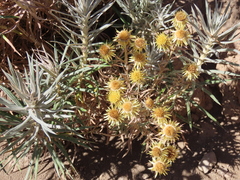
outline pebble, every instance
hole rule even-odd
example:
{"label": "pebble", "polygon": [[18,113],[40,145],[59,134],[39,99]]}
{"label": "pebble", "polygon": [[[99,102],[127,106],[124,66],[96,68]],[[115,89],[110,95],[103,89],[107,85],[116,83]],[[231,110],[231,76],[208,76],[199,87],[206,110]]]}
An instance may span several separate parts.
{"label": "pebble", "polygon": [[204,173],[207,174],[214,166],[217,162],[216,156],[214,152],[208,152],[210,153],[205,154],[199,163],[198,168],[200,170]]}

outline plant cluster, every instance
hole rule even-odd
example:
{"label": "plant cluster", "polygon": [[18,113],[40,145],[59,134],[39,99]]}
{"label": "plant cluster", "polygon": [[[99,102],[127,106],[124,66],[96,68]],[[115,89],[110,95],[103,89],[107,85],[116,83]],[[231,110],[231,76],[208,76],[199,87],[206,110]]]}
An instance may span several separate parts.
{"label": "plant cluster", "polygon": [[[191,117],[191,109],[195,106],[213,120],[217,123],[217,120],[195,100],[193,95],[196,89],[200,89],[209,95],[216,103],[220,104],[216,97],[209,91],[205,87],[208,82],[213,83],[213,80],[201,80],[200,77],[203,73],[210,75],[210,78],[221,80],[216,74],[221,74],[222,72],[210,69],[204,69],[202,64],[211,63],[231,63],[224,60],[218,59],[220,52],[235,51],[237,50],[225,48],[227,44],[233,43],[236,35],[235,31],[239,24],[234,26],[225,32],[221,32],[223,26],[229,18],[230,13],[229,8],[229,3],[223,14],[221,14],[222,8],[217,3],[213,12],[206,1],[206,20],[198,7],[192,8],[192,14],[189,14],[182,9],[171,10],[173,4],[168,4],[164,6],[161,1],[143,1],[137,0],[131,1],[116,0],[132,21],[128,29],[123,29],[117,32],[112,42],[105,43],[99,47],[99,54],[102,59],[109,63],[111,67],[104,75],[108,74],[108,79],[106,83],[107,98],[109,102],[109,107],[106,111],[105,118],[113,130],[125,141],[125,145],[130,149],[130,141],[136,138],[144,138],[144,143],[146,150],[152,157],[152,166],[150,169],[155,172],[156,176],[160,174],[166,175],[169,168],[180,152],[175,143],[182,132],[182,120],[188,123],[191,129],[193,125]],[[179,98],[184,102],[187,110],[186,118],[181,117],[175,110]]]}
{"label": "plant cluster", "polygon": [[161,174],[166,174],[167,167],[175,160],[178,154],[178,149],[175,144],[175,142],[179,137],[181,130],[180,124],[172,118],[172,105],[167,97],[163,98],[159,93],[167,84],[164,80],[165,73],[169,74],[168,70],[164,67],[161,67],[166,70],[160,74],[150,77],[149,72],[151,68],[149,65],[149,59],[147,53],[147,40],[142,37],[134,36],[130,30],[124,29],[120,31],[117,31],[117,35],[113,38],[113,43],[104,43],[99,48],[99,53],[103,60],[107,61],[111,67],[106,70],[105,75],[109,73],[105,88],[107,92],[107,99],[109,102],[109,106],[105,114],[105,120],[107,120],[112,130],[116,131],[117,135],[122,137],[128,147],[128,152],[131,148],[131,141],[136,138],[144,137],[146,146],[150,148],[149,152],[153,158],[152,162],[154,165],[153,170],[157,169],[155,164],[161,163],[164,168],[160,170]]}
{"label": "plant cluster", "polygon": [[[75,178],[69,168],[75,173],[74,164],[65,147],[69,142],[76,146],[83,146],[90,149],[90,137],[95,134],[101,134],[107,128],[106,136],[115,136],[122,140],[121,147],[127,149],[126,154],[131,150],[132,141],[142,139],[145,152],[151,156],[152,171],[157,175],[165,175],[180,153],[177,143],[186,128],[191,129],[198,124],[192,120],[191,111],[195,107],[205,115],[217,123],[216,119],[198,102],[194,96],[197,90],[204,92],[215,102],[220,104],[217,98],[208,90],[207,86],[216,83],[225,82],[218,74],[227,74],[235,77],[240,75],[229,72],[205,68],[208,63],[218,64],[219,63],[240,66],[220,58],[221,53],[232,52],[240,53],[236,50],[227,46],[238,40],[236,32],[240,23],[223,32],[223,28],[229,18],[231,13],[229,4],[223,9],[222,5],[216,2],[214,10],[205,1],[206,17],[202,13],[197,6],[193,6],[190,14],[180,8],[173,9],[174,3],[164,4],[162,0],[118,0],[104,4],[101,0],[59,0],[57,4],[52,3],[47,14],[55,20],[54,32],[51,41],[37,47],[30,56],[27,52],[27,66],[21,72],[13,67],[11,60],[7,60],[9,69],[4,69],[3,72],[9,83],[1,83],[0,88],[5,95],[0,97],[0,139],[5,145],[0,154],[10,153],[6,158],[0,161],[2,170],[14,159],[16,163],[28,153],[32,154],[26,179],[37,178],[39,162],[47,151],[51,155],[57,174],[65,178]],[[14,7],[20,10],[9,16],[0,16],[5,20],[9,18],[21,18],[16,22],[18,29],[24,32],[18,23],[26,12],[30,24],[34,22],[39,24],[44,20],[35,15],[32,7],[42,2],[33,1],[29,4],[17,0]],[[108,41],[102,40],[106,29],[111,26],[119,27],[115,36]],[[102,15],[114,6],[119,18],[113,21]],[[185,106],[185,113],[179,114],[178,108],[179,102]],[[1,33],[6,43],[15,48],[5,34]],[[69,165],[65,165],[63,161],[67,161]]]}

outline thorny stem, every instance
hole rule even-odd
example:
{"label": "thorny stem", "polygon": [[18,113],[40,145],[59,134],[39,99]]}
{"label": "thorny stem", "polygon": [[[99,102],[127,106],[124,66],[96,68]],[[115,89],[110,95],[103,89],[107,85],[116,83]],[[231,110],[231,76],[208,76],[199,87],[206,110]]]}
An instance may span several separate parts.
{"label": "thorny stem", "polygon": [[84,26],[81,32],[83,37],[81,40],[82,40],[82,48],[81,46],[83,57],[82,62],[79,63],[82,65],[84,65],[87,61],[88,56],[88,52],[89,38],[88,40],[89,32],[88,21],[89,17],[88,17],[86,18],[85,19],[85,20],[83,24],[84,24]]}
{"label": "thorny stem", "polygon": [[209,43],[209,45],[206,45],[207,46],[203,48],[203,51],[197,63],[197,65],[201,67],[201,65],[203,65],[205,60],[204,59],[208,56],[211,49],[213,47],[212,42],[209,42],[207,44]]}

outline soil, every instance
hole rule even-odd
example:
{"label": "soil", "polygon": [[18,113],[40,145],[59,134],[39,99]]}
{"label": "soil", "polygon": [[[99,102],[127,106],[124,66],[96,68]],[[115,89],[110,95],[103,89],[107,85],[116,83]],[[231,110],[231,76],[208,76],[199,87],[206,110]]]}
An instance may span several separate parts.
{"label": "soil", "polygon": [[[235,180],[240,179],[240,102],[240,80],[233,80],[224,84],[216,85],[210,87],[215,96],[219,99],[222,104],[221,106],[214,104],[210,111],[218,121],[220,125],[205,117],[199,119],[198,122],[201,126],[200,129],[195,129],[183,133],[183,137],[178,144],[181,150],[181,155],[173,164],[167,176],[154,178],[154,174],[148,169],[151,165],[147,162],[150,160],[149,156],[141,152],[142,148],[141,141],[134,141],[132,151],[123,158],[124,152],[116,148],[117,139],[112,139],[108,145],[104,136],[96,136],[97,140],[92,151],[81,148],[73,148],[75,155],[74,163],[77,169],[79,176],[74,179],[79,180],[161,180]],[[46,180],[59,179],[55,174],[54,168],[50,158],[46,158],[41,164],[38,180]],[[216,163],[208,173],[204,173],[197,168],[202,158],[209,152],[213,152],[216,157]],[[1,170],[0,174],[1,180],[23,180],[27,169],[23,159],[23,164],[24,168],[20,171],[15,168],[11,174],[7,174]],[[240,22],[239,17],[239,0],[231,0],[231,7],[233,8],[230,23],[226,25],[226,29],[232,26],[233,23]],[[229,66],[218,65],[216,69],[232,71],[236,73],[240,73],[240,68]],[[226,60],[240,64],[240,55],[232,54],[228,54]],[[179,5],[189,6],[189,2],[183,1],[178,1]],[[240,51],[240,43],[236,42],[233,46]],[[199,7],[204,7],[202,2],[196,1]],[[28,160],[27,156],[24,161]]]}

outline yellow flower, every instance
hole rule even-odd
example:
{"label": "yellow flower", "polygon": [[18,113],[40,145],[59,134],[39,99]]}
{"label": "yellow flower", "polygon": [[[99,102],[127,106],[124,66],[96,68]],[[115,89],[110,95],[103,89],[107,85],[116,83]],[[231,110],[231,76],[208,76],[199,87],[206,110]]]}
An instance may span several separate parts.
{"label": "yellow flower", "polygon": [[119,102],[121,98],[121,93],[118,91],[110,91],[108,94],[108,100],[111,104],[115,104]]}
{"label": "yellow flower", "polygon": [[152,100],[149,96],[145,101],[144,103],[146,108],[148,109],[152,109],[154,106],[154,100]]}
{"label": "yellow flower", "polygon": [[179,134],[181,131],[181,129],[178,122],[174,121],[170,121],[166,122],[160,125],[161,129],[160,134],[162,138],[163,142],[174,142],[179,138]]}
{"label": "yellow flower", "polygon": [[175,46],[179,46],[188,45],[188,41],[190,37],[191,39],[191,36],[187,30],[180,29],[176,29],[176,31],[173,31],[173,36],[172,40],[173,38],[173,43],[177,45]]}
{"label": "yellow flower", "polygon": [[140,52],[144,49],[146,48],[146,40],[143,38],[137,37],[134,41],[133,45],[133,49],[136,51],[140,51]]}
{"label": "yellow flower", "polygon": [[102,44],[99,49],[99,53],[102,58],[107,61],[113,60],[112,59],[115,55],[115,51],[113,46],[110,44],[104,43],[106,44]]}
{"label": "yellow flower", "polygon": [[161,124],[166,121],[166,120],[170,118],[171,115],[169,111],[169,108],[168,108],[164,106],[162,107],[158,107],[154,108],[151,117],[152,115],[152,118],[156,119],[159,124]]}
{"label": "yellow flower", "polygon": [[145,74],[142,70],[138,69],[134,69],[130,74],[130,79],[132,83],[135,83],[140,85],[144,83],[145,79]]}
{"label": "yellow flower", "polygon": [[135,117],[138,113],[140,109],[139,110],[140,106],[140,105],[137,100],[126,99],[122,99],[122,101],[120,107],[121,110],[124,116],[130,119],[131,117]]}
{"label": "yellow flower", "polygon": [[134,62],[134,67],[139,68],[145,67],[144,66],[147,62],[147,60],[146,53],[135,52],[130,58],[130,61],[133,62]]}
{"label": "yellow flower", "polygon": [[165,33],[160,33],[162,34],[159,34],[156,36],[155,43],[158,49],[162,51],[165,51],[170,49],[170,44],[171,46],[170,39]]}
{"label": "yellow flower", "polygon": [[165,145],[161,142],[154,142],[153,144],[152,142],[149,153],[153,158],[164,158],[167,154],[168,152],[166,150]]}
{"label": "yellow flower", "polygon": [[129,31],[125,29],[124,29],[120,31],[117,31],[117,35],[114,37],[114,41],[119,42],[117,43],[124,47],[130,43],[133,38],[132,34],[131,36],[131,31]]}
{"label": "yellow flower", "polygon": [[155,179],[159,173],[161,176],[162,174],[165,175],[167,175],[167,171],[169,171],[170,164],[169,164],[163,160],[159,158],[153,158],[153,160],[149,162],[154,166],[148,169],[150,169],[150,170],[155,172]]}
{"label": "yellow flower", "polygon": [[165,157],[167,162],[171,163],[175,161],[179,154],[179,150],[176,146],[172,145],[169,145],[165,147],[166,152],[167,152]]}
{"label": "yellow flower", "polygon": [[188,15],[185,11],[181,10],[182,11],[178,11],[175,15],[174,20],[173,18],[172,22],[175,27],[176,28],[180,29],[184,29],[188,21],[187,16],[188,18]]}
{"label": "yellow flower", "polygon": [[193,81],[197,79],[200,73],[199,70],[198,65],[195,63],[191,63],[193,64],[188,64],[183,67],[183,77],[185,77],[187,81]]}
{"label": "yellow flower", "polygon": [[122,92],[125,88],[124,82],[121,80],[113,78],[111,78],[107,84],[107,88],[108,87],[110,91],[117,91]]}
{"label": "yellow flower", "polygon": [[104,115],[105,120],[107,120],[111,126],[118,125],[123,121],[123,117],[121,113],[118,109],[111,107],[106,111],[105,117]]}

